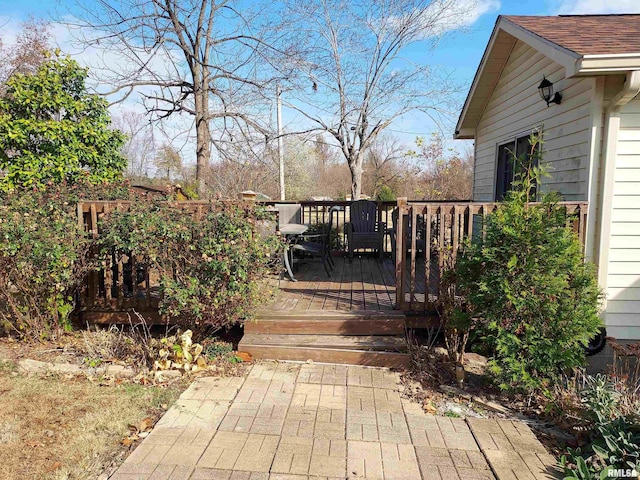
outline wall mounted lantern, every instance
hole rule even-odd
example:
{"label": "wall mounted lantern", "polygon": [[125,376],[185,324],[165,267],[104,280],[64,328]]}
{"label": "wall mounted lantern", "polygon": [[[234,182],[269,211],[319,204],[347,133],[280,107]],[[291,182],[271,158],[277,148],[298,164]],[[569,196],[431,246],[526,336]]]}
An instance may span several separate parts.
{"label": "wall mounted lantern", "polygon": [[538,87],[539,93],[542,98],[546,103],[548,107],[551,103],[560,104],[562,99],[562,95],[558,92],[554,92],[553,83],[551,82],[543,76],[543,80]]}

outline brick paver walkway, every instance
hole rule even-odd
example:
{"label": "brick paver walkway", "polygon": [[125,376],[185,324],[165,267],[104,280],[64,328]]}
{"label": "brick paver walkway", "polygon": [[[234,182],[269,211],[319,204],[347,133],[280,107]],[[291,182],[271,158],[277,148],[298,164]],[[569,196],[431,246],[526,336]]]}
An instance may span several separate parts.
{"label": "brick paver walkway", "polygon": [[195,381],[113,476],[112,480],[152,479],[295,480],[313,479],[448,480],[472,480],[497,479],[540,479],[553,478],[545,466],[554,463],[526,426],[515,422],[439,417],[426,414],[417,403],[400,397],[397,374],[383,369],[349,366],[282,363],[255,364],[246,378],[200,378]]}

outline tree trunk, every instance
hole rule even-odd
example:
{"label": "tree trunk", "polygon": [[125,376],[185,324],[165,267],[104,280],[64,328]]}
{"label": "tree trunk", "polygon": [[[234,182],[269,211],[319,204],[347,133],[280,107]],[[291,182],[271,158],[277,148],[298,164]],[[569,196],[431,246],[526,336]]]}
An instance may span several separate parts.
{"label": "tree trunk", "polygon": [[208,115],[209,110],[207,89],[205,84],[195,90],[196,136],[196,157],[197,161],[196,170],[197,192],[200,199],[205,199],[206,187],[206,183],[205,178],[210,159],[211,145],[210,129]]}
{"label": "tree trunk", "polygon": [[349,162],[349,166],[351,174],[352,183],[351,186],[351,197],[353,201],[360,199],[362,186],[363,167],[362,166],[362,156],[358,155],[353,161]]}

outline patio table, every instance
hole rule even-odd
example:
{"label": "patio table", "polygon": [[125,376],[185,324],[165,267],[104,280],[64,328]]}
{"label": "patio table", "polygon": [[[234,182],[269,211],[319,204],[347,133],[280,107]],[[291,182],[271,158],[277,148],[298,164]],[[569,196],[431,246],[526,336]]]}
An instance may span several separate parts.
{"label": "patio table", "polygon": [[284,263],[287,273],[291,281],[296,282],[292,269],[291,262],[292,264],[292,251],[289,247],[293,241],[294,243],[297,237],[307,232],[309,227],[307,225],[290,223],[280,226],[280,234],[285,238]]}

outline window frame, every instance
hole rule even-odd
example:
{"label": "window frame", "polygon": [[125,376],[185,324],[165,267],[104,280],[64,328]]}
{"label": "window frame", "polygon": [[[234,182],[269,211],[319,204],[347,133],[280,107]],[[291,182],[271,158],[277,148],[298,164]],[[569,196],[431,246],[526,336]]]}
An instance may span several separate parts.
{"label": "window frame", "polygon": [[[504,138],[496,144],[494,171],[493,195],[494,201],[499,202],[503,200],[508,192],[509,192],[515,178],[516,170],[514,167],[513,169],[509,183],[509,188],[504,189],[504,192],[499,193],[498,189],[499,185],[499,175],[500,157],[501,149],[507,145],[512,143],[517,157],[518,141],[525,138],[528,146],[528,140],[532,134],[539,134],[543,131],[542,124],[539,127],[528,129]],[[535,188],[534,193],[537,197],[537,188]]]}

